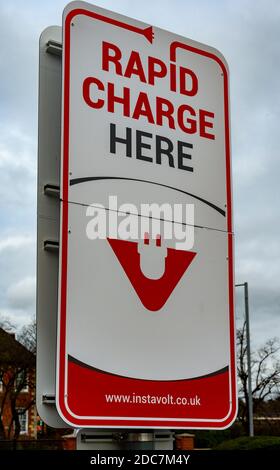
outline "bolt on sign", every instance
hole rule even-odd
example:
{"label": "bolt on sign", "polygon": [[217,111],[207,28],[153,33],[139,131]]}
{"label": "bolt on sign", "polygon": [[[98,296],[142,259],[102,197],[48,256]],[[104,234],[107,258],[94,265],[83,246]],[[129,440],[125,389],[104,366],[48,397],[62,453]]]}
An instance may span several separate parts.
{"label": "bolt on sign", "polygon": [[63,20],[63,75],[59,302],[56,406],[64,421],[76,427],[201,428],[226,428],[236,417],[236,397],[233,286],[233,242],[228,89],[228,68],[223,56],[215,49],[163,30],[83,2],[73,2],[65,8]]}

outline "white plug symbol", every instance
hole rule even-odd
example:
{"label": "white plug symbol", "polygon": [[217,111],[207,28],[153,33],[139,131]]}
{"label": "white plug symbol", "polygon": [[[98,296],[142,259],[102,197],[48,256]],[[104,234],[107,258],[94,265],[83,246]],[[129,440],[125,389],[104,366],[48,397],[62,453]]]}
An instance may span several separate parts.
{"label": "white plug symbol", "polygon": [[142,241],[138,243],[138,252],[140,256],[140,268],[145,277],[152,279],[158,279],[162,277],[165,271],[165,265],[167,254],[167,248],[162,245],[161,236],[159,235],[156,236],[156,240],[151,240],[150,242],[149,234],[146,232],[144,236],[144,244]]}

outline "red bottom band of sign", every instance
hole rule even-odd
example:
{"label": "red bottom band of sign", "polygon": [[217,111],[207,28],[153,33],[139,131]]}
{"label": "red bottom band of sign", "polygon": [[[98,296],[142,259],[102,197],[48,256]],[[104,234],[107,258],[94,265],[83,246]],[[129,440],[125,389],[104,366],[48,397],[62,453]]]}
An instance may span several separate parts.
{"label": "red bottom band of sign", "polygon": [[[208,375],[192,379],[169,381],[159,381],[128,378],[98,370],[69,356],[68,365],[67,410],[73,417],[72,424],[97,425],[106,425],[106,419],[113,425],[131,425],[129,419],[134,418],[137,425],[142,426],[161,426],[161,422],[157,423],[157,419],[175,420],[167,422],[171,427],[185,427],[192,420],[209,420],[209,427],[211,427],[211,420],[225,420],[230,410],[230,376],[228,367]],[[145,422],[145,418],[151,419]]]}

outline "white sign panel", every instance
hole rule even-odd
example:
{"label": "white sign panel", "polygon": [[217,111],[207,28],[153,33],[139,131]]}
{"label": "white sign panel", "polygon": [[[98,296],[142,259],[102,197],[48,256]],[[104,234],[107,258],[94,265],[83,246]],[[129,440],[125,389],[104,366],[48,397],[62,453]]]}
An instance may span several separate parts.
{"label": "white sign panel", "polygon": [[62,188],[61,217],[57,400],[57,407],[64,420],[74,426],[87,427],[222,428],[231,424],[236,415],[233,290],[233,238],[231,204],[228,72],[224,57],[214,49],[168,32],[85,3],[75,2],[67,6],[64,13],[63,68],[63,115],[61,184]]}

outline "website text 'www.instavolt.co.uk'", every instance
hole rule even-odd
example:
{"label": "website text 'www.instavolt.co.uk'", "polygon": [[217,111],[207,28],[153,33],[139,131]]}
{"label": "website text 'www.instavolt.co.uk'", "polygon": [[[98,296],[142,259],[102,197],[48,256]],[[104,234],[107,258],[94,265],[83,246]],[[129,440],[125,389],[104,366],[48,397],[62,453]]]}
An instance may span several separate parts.
{"label": "website text 'www.instavolt.co.uk'", "polygon": [[163,405],[196,406],[201,406],[201,399],[198,395],[192,396],[194,397],[176,396],[176,397],[171,394],[163,395],[165,396],[151,395],[139,395],[135,393],[126,395],[124,394],[105,394],[105,399],[106,403],[117,403],[139,405],[143,404],[158,405]]}

